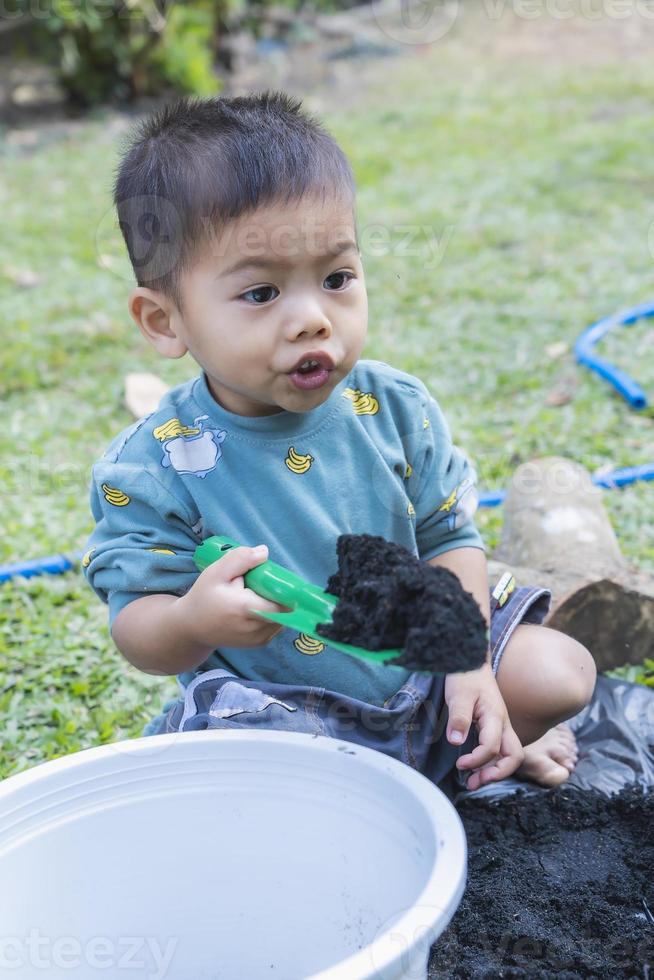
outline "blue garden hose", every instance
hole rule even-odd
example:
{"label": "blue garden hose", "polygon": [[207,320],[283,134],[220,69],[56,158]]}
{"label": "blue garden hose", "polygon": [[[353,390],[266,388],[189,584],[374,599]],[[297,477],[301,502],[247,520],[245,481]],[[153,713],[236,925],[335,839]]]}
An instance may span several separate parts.
{"label": "blue garden hose", "polygon": [[[605,334],[615,326],[630,325],[641,319],[654,316],[654,303],[649,301],[593,323],[582,332],[575,344],[574,351],[578,363],[583,364],[610,382],[627,401],[632,408],[641,410],[648,406],[647,397],[638,384],[622,370],[594,354],[594,347]],[[0,583],[18,575],[27,578],[46,573],[57,574],[70,570],[82,559],[82,552],[69,555],[61,554],[15,563],[0,565]],[[612,489],[640,481],[654,480],[654,462],[638,466],[616,469],[606,474],[592,477],[592,483],[605,489]],[[482,493],[479,497],[479,506],[492,507],[501,505],[506,497],[506,491],[501,490]]]}
{"label": "blue garden hose", "polygon": [[[591,478],[594,484],[604,489],[614,489],[638,481],[654,480],[654,462],[638,466],[621,468]],[[487,492],[479,495],[479,506],[494,507],[502,504],[506,496],[505,490]],[[2,571],[0,567],[0,577]]]}
{"label": "blue garden hose", "polygon": [[27,578],[46,573],[57,574],[65,572],[73,568],[76,562],[80,561],[83,553],[75,553],[68,556],[64,554],[58,554],[38,559],[0,565],[0,582],[5,581],[15,576],[20,575]]}
{"label": "blue garden hose", "polygon": [[[646,302],[595,322],[586,328],[577,339],[573,349],[578,363],[583,364],[610,382],[634,409],[641,410],[648,406],[648,400],[643,390],[632,378],[619,368],[600,357],[594,351],[594,347],[605,334],[615,326],[630,325],[641,319],[654,316],[654,303]],[[603,475],[591,478],[593,483],[605,489],[612,489],[638,481],[654,479],[654,464],[645,464],[640,466],[617,469]],[[479,505],[489,507],[501,505],[506,497],[506,491],[497,491],[480,494]]]}
{"label": "blue garden hose", "polygon": [[579,364],[583,364],[610,382],[632,407],[638,410],[644,409],[649,404],[646,395],[637,383],[621,369],[598,356],[594,351],[594,347],[603,336],[615,326],[630,325],[641,319],[654,316],[654,303],[649,301],[593,323],[582,332],[573,349]]}

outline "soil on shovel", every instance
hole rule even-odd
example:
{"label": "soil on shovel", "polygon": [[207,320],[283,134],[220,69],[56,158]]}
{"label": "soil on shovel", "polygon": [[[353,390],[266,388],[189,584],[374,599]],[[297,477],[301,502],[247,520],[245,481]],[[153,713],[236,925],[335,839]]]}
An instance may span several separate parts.
{"label": "soil on shovel", "polygon": [[535,977],[553,980],[635,978],[654,979],[654,795],[634,785],[613,796],[561,787],[526,797],[521,793],[495,800],[470,797],[457,806],[467,833],[469,852],[468,883],[464,897],[447,931],[432,949],[428,975],[430,980],[456,978],[460,980]]}
{"label": "soil on shovel", "polygon": [[331,624],[318,624],[317,632],[326,637],[370,650],[401,649],[403,654],[387,663],[435,673],[448,673],[478,669],[485,662],[487,646],[486,622],[474,597],[463,589],[457,576],[445,568],[430,565],[401,546],[377,535],[340,535],[337,541],[338,570],[327,582],[326,591],[340,599],[335,608]]}

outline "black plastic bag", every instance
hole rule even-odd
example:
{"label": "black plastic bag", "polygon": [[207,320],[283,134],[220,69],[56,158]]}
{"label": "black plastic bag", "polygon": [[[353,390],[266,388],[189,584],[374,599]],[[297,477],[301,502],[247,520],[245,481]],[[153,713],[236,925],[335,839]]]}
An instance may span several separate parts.
{"label": "black plastic bag", "polygon": [[[576,735],[579,751],[579,759],[565,786],[585,790],[593,789],[609,795],[619,792],[629,784],[637,783],[648,789],[654,788],[654,690],[641,685],[599,675],[591,702],[577,715],[566,722]],[[467,798],[482,797],[500,798],[520,790],[526,794],[535,794],[547,791],[545,787],[508,777],[502,781],[488,784],[473,792],[463,790],[455,796],[454,803]]]}

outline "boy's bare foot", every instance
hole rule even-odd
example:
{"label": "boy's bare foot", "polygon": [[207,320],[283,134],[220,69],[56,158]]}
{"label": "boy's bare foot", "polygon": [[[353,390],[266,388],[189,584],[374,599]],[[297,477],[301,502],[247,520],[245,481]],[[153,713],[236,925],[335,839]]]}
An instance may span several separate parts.
{"label": "boy's bare foot", "polygon": [[567,780],[575,766],[578,756],[576,739],[568,726],[562,723],[550,729],[536,741],[524,746],[525,758],[523,763],[514,775],[518,777],[531,780],[544,786],[553,787]]}

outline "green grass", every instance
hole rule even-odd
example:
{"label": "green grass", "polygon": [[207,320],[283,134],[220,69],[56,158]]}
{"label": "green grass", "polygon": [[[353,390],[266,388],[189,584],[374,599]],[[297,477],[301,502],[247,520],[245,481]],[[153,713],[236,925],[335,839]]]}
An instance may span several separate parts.
{"label": "green grass", "polygon": [[[364,356],[380,358],[421,377],[444,407],[456,440],[475,459],[483,488],[504,488],[518,464],[534,456],[556,454],[575,458],[591,469],[654,461],[654,420],[635,412],[599,378],[574,364],[570,350],[582,327],[605,314],[651,298],[653,257],[648,246],[654,161],[645,140],[654,123],[654,62],[568,67],[555,60],[537,62],[474,52],[446,39],[423,57],[387,61],[384,81],[342,110],[336,102],[322,117],[350,157],[359,183],[359,230],[379,223],[390,229],[391,248],[381,256],[363,242],[370,307],[370,334]],[[152,370],[174,385],[198,373],[194,362],[161,360],[140,336],[125,311],[129,282],[120,276],[119,243],[108,210],[119,135],[115,116],[99,111],[83,126],[26,154],[5,144],[0,195],[4,233],[0,240],[4,423],[0,429],[0,476],[3,528],[0,562],[82,549],[93,524],[88,505],[89,468],[115,434],[132,420],[122,405],[123,376],[131,370]],[[0,585],[0,777],[80,748],[139,735],[143,725],[175,691],[175,681],[140,674],[117,653],[108,635],[106,610],[77,572]],[[604,499],[625,555],[654,573],[654,540],[651,521],[653,485],[643,483],[606,493]],[[645,322],[607,337],[601,348],[654,394],[652,326]],[[500,508],[480,510],[478,522],[490,550],[497,544],[502,517]],[[426,230],[447,243],[440,265],[426,262]],[[399,255],[400,241],[406,225],[417,226],[418,255]],[[547,393],[562,386],[572,389],[572,399],[560,408],[546,405]],[[15,269],[30,269],[40,278],[32,289],[16,288]],[[114,257],[113,273],[98,262],[97,229],[102,253]],[[551,359],[545,349],[558,342],[569,352]]]}

